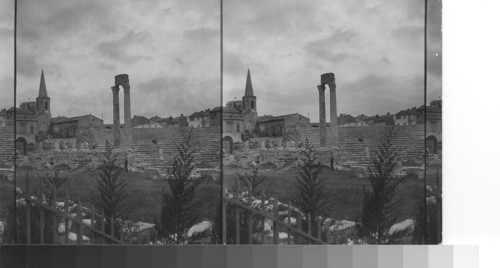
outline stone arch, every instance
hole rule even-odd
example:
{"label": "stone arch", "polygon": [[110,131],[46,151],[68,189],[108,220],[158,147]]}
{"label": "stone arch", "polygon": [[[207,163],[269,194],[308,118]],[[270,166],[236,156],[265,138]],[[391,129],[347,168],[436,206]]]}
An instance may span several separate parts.
{"label": "stone arch", "polygon": [[438,152],[438,141],[436,137],[432,135],[431,135],[427,137],[425,141],[425,145],[428,152],[432,154],[437,154]]}
{"label": "stone arch", "polygon": [[233,154],[233,141],[232,137],[228,136],[225,136],[223,139],[223,148],[227,155],[228,154]]}
{"label": "stone arch", "polygon": [[16,139],[16,150],[19,154],[24,156],[27,155],[27,142],[25,138],[21,137],[20,137]]}

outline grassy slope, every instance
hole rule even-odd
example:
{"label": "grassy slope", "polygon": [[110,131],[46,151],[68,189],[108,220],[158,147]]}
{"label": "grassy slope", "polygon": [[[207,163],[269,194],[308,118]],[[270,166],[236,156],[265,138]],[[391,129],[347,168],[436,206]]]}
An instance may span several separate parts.
{"label": "grassy slope", "polygon": [[[132,172],[127,173],[123,172],[120,176],[126,180],[128,185],[130,202],[136,205],[136,210],[131,220],[136,221],[154,222],[160,211],[161,203],[161,193],[163,188],[168,189],[167,181],[153,180],[144,179],[144,174]],[[77,200],[80,196],[83,205],[90,204],[91,198],[98,194],[95,187],[98,176],[97,171],[92,171],[79,174],[75,174],[67,175],[68,179],[64,188],[68,191],[71,200]],[[200,220],[210,219],[214,217],[216,205],[220,198],[220,186],[214,182],[208,183],[204,182],[197,190],[197,197],[203,199],[202,205],[199,210]],[[0,182],[0,218],[5,208],[6,203],[12,200],[13,185],[9,182]],[[38,173],[42,174],[44,171],[30,171],[30,181],[33,188],[39,188],[39,180],[36,174]],[[19,171],[17,177],[18,187],[24,190],[25,186],[26,171]]]}
{"label": "grassy slope", "polygon": [[[344,219],[353,220],[361,213],[363,187],[369,187],[368,180],[352,177],[348,172],[342,171],[335,171],[333,172],[329,169],[325,168],[320,176],[328,178],[327,186],[331,197],[335,206],[333,209],[333,214],[335,218],[340,220]],[[423,199],[424,192],[423,189],[423,181],[415,178],[406,178],[399,186],[397,190],[397,197],[402,199],[400,220],[415,217],[416,211],[414,211],[418,201]],[[278,173],[267,170],[260,171],[268,178],[265,183],[265,188],[266,196],[276,196],[285,200],[293,198],[295,191],[294,184],[297,173],[292,171],[285,173]],[[224,169],[227,189],[233,188],[236,173],[251,173],[251,170],[237,169],[228,167]],[[434,176],[435,172],[429,175]]]}

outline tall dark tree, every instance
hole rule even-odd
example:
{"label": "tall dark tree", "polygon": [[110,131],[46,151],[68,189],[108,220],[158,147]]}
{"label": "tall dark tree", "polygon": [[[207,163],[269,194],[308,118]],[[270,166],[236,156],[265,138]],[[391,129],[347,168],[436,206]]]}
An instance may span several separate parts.
{"label": "tall dark tree", "polygon": [[237,173],[237,179],[242,182],[243,186],[246,187],[250,195],[250,196],[254,197],[261,194],[262,189],[262,185],[266,179],[267,178],[265,176],[260,174],[257,166],[252,170],[252,174],[247,174],[245,171],[244,175]]}
{"label": "tall dark tree", "polygon": [[118,236],[123,222],[129,218],[133,211],[133,205],[128,201],[127,190],[127,185],[124,179],[120,177],[122,169],[117,162],[118,158],[117,154],[113,151],[113,146],[106,140],[105,150],[98,169],[98,173],[99,177],[96,179],[98,195],[93,200],[93,201],[98,213],[103,213],[105,220],[105,228],[107,233],[110,233],[111,229],[111,224],[114,224],[115,235]]}
{"label": "tall dark tree", "polygon": [[378,141],[378,152],[376,156],[372,158],[372,166],[369,170],[370,173],[368,178],[371,189],[364,189],[363,196],[363,204],[361,217],[361,221],[357,226],[361,236],[370,244],[385,244],[390,242],[388,232],[392,225],[397,222],[399,215],[399,208],[401,200],[395,198],[396,190],[402,179],[395,178],[392,173],[396,165],[396,148],[393,144],[394,136],[394,128],[390,128]]}
{"label": "tall dark tree", "polygon": [[194,129],[190,128],[191,129],[183,134],[176,148],[177,154],[174,158],[172,175],[168,180],[169,189],[163,189],[162,194],[162,202],[159,229],[159,235],[169,242],[177,244],[182,244],[186,242],[187,238],[187,231],[197,222],[198,218],[197,210],[200,204],[195,198],[195,193],[197,188],[200,184],[201,180],[190,179],[190,176],[195,166],[194,163],[196,151],[196,145]]}
{"label": "tall dark tree", "polygon": [[320,177],[323,168],[322,164],[317,161],[317,153],[312,143],[307,138],[304,147],[300,152],[298,170],[299,176],[296,176],[295,185],[297,194],[290,201],[301,210],[306,216],[309,215],[311,219],[313,233],[317,233],[315,229],[320,216],[326,217],[331,207],[331,199],[327,194],[326,181],[326,177]]}

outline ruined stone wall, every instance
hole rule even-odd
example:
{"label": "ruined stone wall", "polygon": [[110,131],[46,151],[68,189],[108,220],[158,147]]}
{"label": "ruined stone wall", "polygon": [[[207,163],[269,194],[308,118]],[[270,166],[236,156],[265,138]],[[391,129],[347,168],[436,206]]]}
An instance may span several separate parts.
{"label": "ruined stone wall", "polygon": [[[54,167],[58,169],[67,169],[75,171],[83,171],[96,169],[100,163],[100,161],[103,157],[104,150],[100,149],[91,150],[87,149],[78,150],[76,149],[67,149],[58,151],[50,150],[37,150],[28,153],[29,163],[23,163],[38,170],[47,168],[49,164],[53,164]],[[117,165],[122,166],[125,158],[125,154],[122,150],[115,151],[118,157]]]}
{"label": "ruined stone wall", "polygon": [[[173,158],[177,153],[176,148],[183,132],[189,131],[188,127],[171,127],[167,128],[152,128],[132,129],[133,151],[134,151],[133,160],[138,167],[146,169],[150,168],[159,169],[164,171],[172,165]],[[198,167],[206,166],[214,167],[220,165],[220,152],[221,140],[220,127],[210,127],[208,128],[194,128],[197,147],[196,163]],[[100,129],[98,130],[89,130],[91,138],[96,144],[98,149],[103,149],[107,140],[111,143],[113,139],[113,129]],[[123,129],[121,129],[122,141],[125,134]],[[124,144],[122,143],[122,149],[124,149]]]}
{"label": "ruined stone wall", "polygon": [[13,127],[1,127],[0,130],[0,165],[5,165],[9,166],[13,164],[14,142],[14,131]]}
{"label": "ruined stone wall", "polygon": [[[346,127],[338,129],[339,139],[339,152],[340,162],[345,165],[370,165],[370,156],[376,153],[379,138],[392,127],[394,127],[394,144],[398,149],[398,160],[405,162],[415,162],[418,164],[424,164],[425,147],[424,125],[416,125],[414,126],[378,126],[356,127]],[[307,137],[314,145],[319,146],[319,128],[310,127],[308,128],[295,128],[288,138],[298,142],[304,142]],[[331,146],[332,134],[327,128],[327,147]]]}
{"label": "ruined stone wall", "polygon": [[[378,126],[356,127],[346,127],[338,129],[339,137],[339,155],[341,163],[345,165],[370,165],[370,157],[377,152],[377,144],[379,139],[392,127],[394,127],[394,144],[398,150],[398,160],[405,162],[415,162],[418,164],[423,164],[425,151],[424,146],[425,146],[424,125],[417,125],[415,126]],[[304,142],[307,137],[314,145],[319,146],[319,128],[310,127],[308,128],[298,128],[294,129],[294,134],[293,139],[297,142]],[[331,146],[332,134],[327,128],[327,146]]]}

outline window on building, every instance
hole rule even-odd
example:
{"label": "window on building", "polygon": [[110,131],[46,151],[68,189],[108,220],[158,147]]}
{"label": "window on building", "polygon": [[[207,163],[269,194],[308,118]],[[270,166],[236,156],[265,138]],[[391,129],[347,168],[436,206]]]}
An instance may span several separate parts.
{"label": "window on building", "polygon": [[45,110],[48,110],[48,102],[45,102]]}
{"label": "window on building", "polygon": [[30,131],[33,135],[34,131],[34,128],[32,124],[30,127]]}
{"label": "window on building", "polygon": [[254,108],[255,104],[254,106],[254,101],[251,101],[251,109],[255,109]]}
{"label": "window on building", "polygon": [[236,126],[236,132],[240,132],[240,126],[238,123]]}

